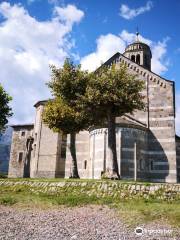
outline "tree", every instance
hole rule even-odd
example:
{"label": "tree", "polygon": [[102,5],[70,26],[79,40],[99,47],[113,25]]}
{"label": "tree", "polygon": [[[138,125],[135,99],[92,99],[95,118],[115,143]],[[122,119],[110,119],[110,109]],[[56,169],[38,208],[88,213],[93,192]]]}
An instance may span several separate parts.
{"label": "tree", "polygon": [[128,73],[126,66],[121,64],[118,69],[114,64],[111,68],[104,65],[94,73],[93,73],[87,87],[85,96],[82,97],[82,101],[87,108],[94,114],[98,115],[98,119],[106,119],[107,124],[108,128],[108,142],[109,156],[109,160],[112,164],[111,169],[106,169],[105,177],[114,178],[120,178],[118,168],[116,147],[115,118],[123,115],[126,113],[131,113],[135,110],[142,110],[145,106],[143,102],[143,97],[140,92],[144,89],[144,82],[137,79],[137,75],[135,75]]}
{"label": "tree", "polygon": [[68,59],[66,59],[62,68],[59,69],[54,66],[51,66],[52,73],[51,80],[48,85],[55,99],[48,101],[45,107],[45,110],[43,114],[43,119],[46,125],[51,129],[57,132],[63,132],[66,134],[70,134],[70,150],[72,158],[72,178],[79,178],[77,166],[76,149],[75,145],[76,135],[79,131],[88,128],[89,124],[91,118],[88,113],[82,106],[79,100],[80,97],[85,94],[86,89],[88,81],[89,75],[86,71],[82,71],[80,65],[76,66]]}
{"label": "tree", "polygon": [[3,88],[1,84],[0,85],[0,134],[4,129],[5,131],[5,126],[8,122],[8,118],[12,116],[12,110],[10,106],[9,105],[9,104],[12,99],[6,92]]}

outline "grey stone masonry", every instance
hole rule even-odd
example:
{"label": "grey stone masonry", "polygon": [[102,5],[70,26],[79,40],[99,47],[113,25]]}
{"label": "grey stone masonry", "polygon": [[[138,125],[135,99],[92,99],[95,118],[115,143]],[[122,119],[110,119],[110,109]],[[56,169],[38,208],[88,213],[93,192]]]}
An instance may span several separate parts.
{"label": "grey stone masonry", "polygon": [[33,136],[34,136],[33,151],[31,161],[31,167],[30,172],[31,172],[30,176],[33,177],[42,177],[51,178],[60,177],[64,177],[65,171],[65,160],[62,156],[61,158],[62,142],[63,144],[62,134],[55,133],[51,130],[43,123],[42,119],[42,115],[44,107],[44,103],[38,105],[36,111],[36,116],[35,120]]}
{"label": "grey stone masonry", "polygon": [[179,183],[180,181],[180,137],[177,137],[176,135],[176,150],[177,156],[176,154],[177,164],[177,179]]}
{"label": "grey stone masonry", "polygon": [[114,63],[118,66],[120,63],[124,63],[128,68],[131,73],[138,74],[138,78],[144,80],[145,84],[145,89],[142,93],[145,97],[145,101],[147,108],[145,112],[141,111],[136,111],[132,116],[136,119],[142,122],[146,125],[149,130],[148,144],[148,148],[146,152],[144,152],[146,155],[146,159],[150,167],[149,171],[149,175],[152,181],[165,182],[177,182],[176,152],[175,129],[175,101],[174,82],[167,80],[144,68],[136,63],[132,62],[131,60],[120,54],[116,54],[116,58],[110,63]]}
{"label": "grey stone masonry", "polygon": [[25,177],[25,170],[26,172],[25,166],[27,150],[26,147],[28,137],[32,136],[34,124],[28,124],[26,125],[16,125],[12,126],[14,130],[13,132],[11,148],[10,155],[9,169],[8,173],[8,177]]}

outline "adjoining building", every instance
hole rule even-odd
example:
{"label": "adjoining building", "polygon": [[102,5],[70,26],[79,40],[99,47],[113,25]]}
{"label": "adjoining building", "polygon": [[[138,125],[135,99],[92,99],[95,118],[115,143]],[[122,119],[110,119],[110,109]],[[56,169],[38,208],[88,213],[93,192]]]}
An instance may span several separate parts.
{"label": "adjoining building", "polygon": [[5,175],[7,175],[8,171],[9,161],[10,155],[10,151],[12,135],[12,128],[8,126],[7,126],[6,130],[2,133],[0,135],[0,174]]}
{"label": "adjoining building", "polygon": [[[180,139],[176,136],[175,129],[175,86],[174,82],[163,78],[151,71],[151,62],[152,54],[149,46],[141,42],[137,39],[135,42],[127,46],[123,55],[118,52],[104,63],[109,66],[115,63],[117,68],[120,63],[124,63],[128,67],[128,71],[133,74],[138,74],[139,78],[145,82],[145,88],[142,93],[147,107],[146,111],[136,111],[131,115],[127,114],[122,117],[116,117],[116,128],[117,150],[119,172],[122,179],[131,179],[144,180],[154,182],[176,182],[180,181]],[[71,177],[71,157],[69,149],[69,135],[64,135],[55,133],[46,126],[42,121],[42,114],[46,101],[40,101],[35,104],[36,112],[35,123],[27,125],[19,125],[13,126],[13,134],[9,167],[9,177],[29,177],[33,178],[40,177],[47,177],[51,178],[60,177]],[[82,131],[77,135],[76,140],[77,161],[80,178],[99,179],[109,164],[108,158],[107,137],[107,127],[102,128],[95,128],[88,131]]]}

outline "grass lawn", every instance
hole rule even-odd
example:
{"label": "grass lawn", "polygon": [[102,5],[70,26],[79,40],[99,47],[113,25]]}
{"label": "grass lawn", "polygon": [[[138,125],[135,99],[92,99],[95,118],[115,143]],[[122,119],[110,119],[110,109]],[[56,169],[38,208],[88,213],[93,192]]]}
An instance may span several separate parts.
{"label": "grass lawn", "polygon": [[[76,206],[81,206],[89,204],[104,205],[108,206],[117,210],[117,212],[124,220],[127,223],[131,226],[142,223],[150,222],[154,221],[159,220],[163,223],[164,222],[173,226],[174,227],[180,227],[180,201],[167,202],[159,200],[151,199],[147,200],[143,199],[130,200],[122,200],[118,198],[114,198],[109,196],[105,196],[100,198],[96,197],[95,195],[89,196],[84,193],[78,192],[73,192],[67,188],[60,194],[52,194],[38,193],[30,191],[30,187],[25,186],[21,185],[17,185],[17,187],[5,186],[0,186],[0,205],[12,205],[16,207],[27,208],[39,208],[44,209],[55,208],[61,206],[73,207]],[[32,181],[43,181],[41,180],[36,180],[36,179]],[[44,179],[44,181],[49,181],[49,179]],[[27,179],[19,180],[20,181],[24,181]],[[83,181],[82,179],[77,181]],[[89,180],[92,181],[97,181],[95,180]]]}

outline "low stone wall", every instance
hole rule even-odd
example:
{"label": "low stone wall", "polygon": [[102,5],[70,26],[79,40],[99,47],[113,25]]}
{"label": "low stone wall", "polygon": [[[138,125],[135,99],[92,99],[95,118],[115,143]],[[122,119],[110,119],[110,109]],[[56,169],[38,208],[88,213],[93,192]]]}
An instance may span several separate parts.
{"label": "low stone wall", "polygon": [[7,187],[13,191],[16,191],[22,187],[28,191],[38,194],[42,193],[47,194],[53,194],[57,195],[62,194],[86,194],[90,196],[94,195],[99,198],[107,197],[111,197],[115,199],[115,200],[120,199],[136,199],[140,198],[147,199],[154,199],[167,201],[180,200],[180,184],[144,183],[129,183],[118,181],[89,181],[83,180],[77,181],[63,180],[58,182],[42,181],[41,180],[37,181],[18,181],[4,180],[0,180],[0,189],[6,187]]}

